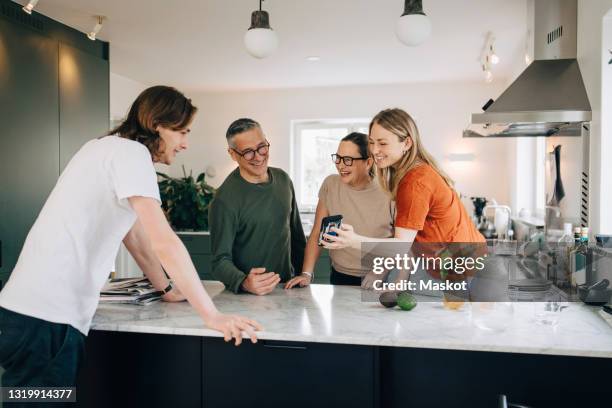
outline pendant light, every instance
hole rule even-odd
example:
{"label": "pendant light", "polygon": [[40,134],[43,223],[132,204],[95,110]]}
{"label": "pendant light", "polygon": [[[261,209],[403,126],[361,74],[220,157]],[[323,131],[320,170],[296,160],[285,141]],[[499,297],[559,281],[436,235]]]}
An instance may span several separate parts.
{"label": "pendant light", "polygon": [[431,33],[431,23],[428,17],[423,11],[422,0],[405,0],[404,12],[397,22],[396,29],[396,34],[399,40],[404,44],[408,46],[415,46],[419,45],[428,39]]}
{"label": "pendant light", "polygon": [[253,11],[251,17],[251,25],[245,34],[244,39],[245,46],[250,55],[256,58],[262,59],[272,54],[277,49],[279,41],[276,32],[271,29],[269,22],[269,14],[265,11],[262,10],[262,0],[259,0],[259,10]]}

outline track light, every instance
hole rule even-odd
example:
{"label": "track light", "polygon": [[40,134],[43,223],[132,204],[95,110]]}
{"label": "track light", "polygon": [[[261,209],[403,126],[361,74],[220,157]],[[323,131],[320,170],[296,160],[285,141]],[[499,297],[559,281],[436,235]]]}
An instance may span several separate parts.
{"label": "track light", "polygon": [[30,0],[27,5],[22,8],[22,10],[28,14],[31,14],[33,10],[37,4],[39,0]]}
{"label": "track light", "polygon": [[500,62],[500,58],[496,53],[494,48],[495,46],[495,42],[496,38],[492,33],[488,33],[487,36],[483,53],[483,58],[488,58],[491,64],[496,65]]}
{"label": "track light", "polygon": [[493,49],[493,45],[491,43],[490,50],[490,60],[493,65],[497,65],[500,61],[499,57],[497,55],[494,51]]}
{"label": "track light", "polygon": [[396,34],[399,40],[404,44],[410,46],[415,46],[419,45],[428,39],[431,33],[431,23],[428,17],[423,11],[422,0],[405,0],[404,12],[397,22],[396,27]]}
{"label": "track light", "polygon": [[96,16],[97,20],[97,22],[90,33],[86,35],[90,40],[95,41],[96,39],[97,34],[99,33],[102,28],[104,17],[102,16]]}
{"label": "track light", "polygon": [[492,33],[488,33],[485,42],[481,55],[480,60],[481,66],[484,73],[485,78],[485,82],[490,83],[493,81],[492,66],[497,64],[501,61],[494,49],[495,38]]}
{"label": "track light", "polygon": [[275,31],[270,27],[269,20],[269,14],[265,11],[262,10],[262,0],[259,0],[259,10],[253,11],[251,17],[251,25],[245,34],[244,39],[245,46],[250,55],[256,58],[262,59],[272,54],[278,47],[278,37]]}

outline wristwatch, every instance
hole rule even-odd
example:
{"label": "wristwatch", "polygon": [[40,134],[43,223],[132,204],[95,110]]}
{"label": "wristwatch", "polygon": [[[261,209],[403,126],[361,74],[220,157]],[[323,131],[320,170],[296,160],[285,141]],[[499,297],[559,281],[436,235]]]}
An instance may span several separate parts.
{"label": "wristwatch", "polygon": [[171,281],[170,281],[167,287],[159,292],[160,292],[162,296],[166,294],[172,290],[173,289],[173,285]]}
{"label": "wristwatch", "polygon": [[302,272],[301,273],[301,274],[306,275],[310,278],[311,282],[313,279],[313,274],[312,272],[304,271]]}

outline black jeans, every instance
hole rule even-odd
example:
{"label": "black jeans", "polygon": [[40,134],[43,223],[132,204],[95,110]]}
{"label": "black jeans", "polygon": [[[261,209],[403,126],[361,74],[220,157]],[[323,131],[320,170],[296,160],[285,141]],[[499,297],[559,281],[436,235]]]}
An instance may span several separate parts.
{"label": "black jeans", "polygon": [[352,276],[339,272],[332,267],[331,266],[330,283],[333,285],[359,286],[361,286],[361,278],[359,277]]}
{"label": "black jeans", "polygon": [[55,323],[24,315],[0,307],[0,364],[5,371],[2,377],[2,386],[23,387],[76,387],[77,371],[83,359],[85,336],[70,325]]}

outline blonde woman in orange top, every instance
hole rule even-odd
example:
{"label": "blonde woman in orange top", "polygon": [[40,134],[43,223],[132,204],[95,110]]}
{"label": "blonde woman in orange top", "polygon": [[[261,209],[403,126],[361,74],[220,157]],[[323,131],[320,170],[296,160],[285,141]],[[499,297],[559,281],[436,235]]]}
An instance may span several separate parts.
{"label": "blonde woman in orange top", "polygon": [[446,243],[482,243],[486,242],[473,223],[453,186],[453,181],[438,165],[422,144],[418,128],[412,117],[404,111],[396,108],[383,110],[374,117],[370,124],[369,133],[369,153],[374,159],[380,185],[396,201],[395,238],[383,239],[368,238],[355,233],[351,225],[343,224],[340,230],[334,229],[338,236],[325,235],[330,242],[323,244],[327,249],[349,248],[360,248],[362,242]]}

